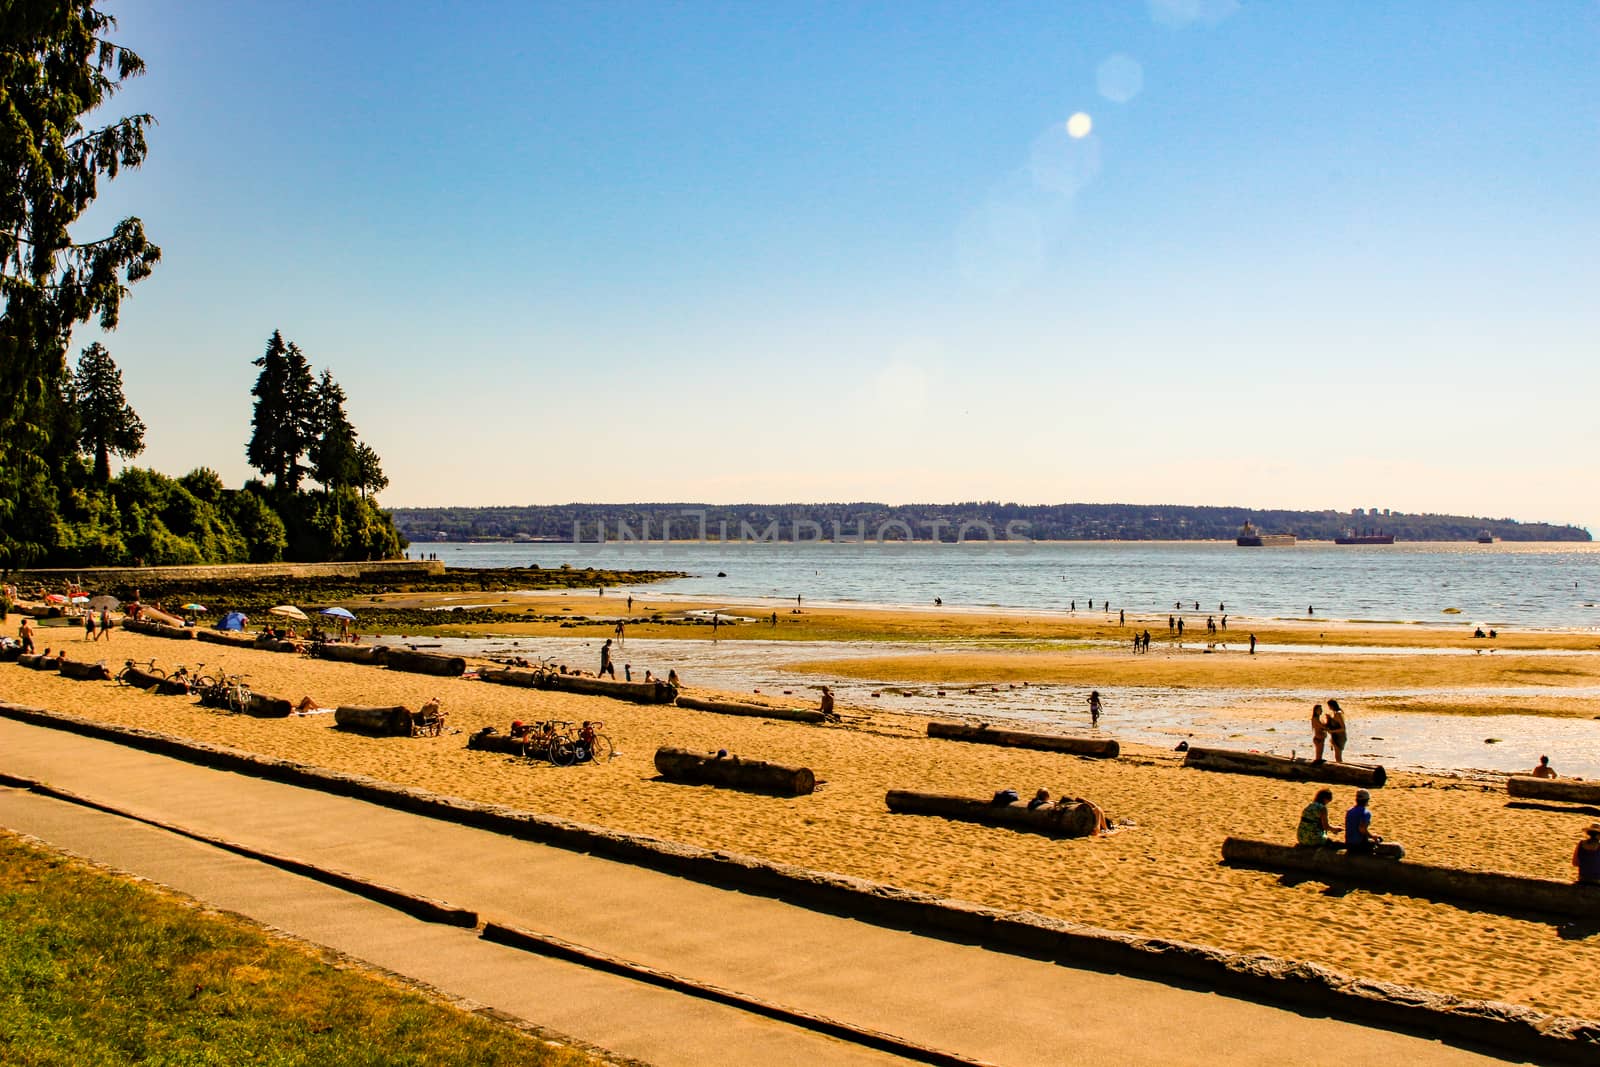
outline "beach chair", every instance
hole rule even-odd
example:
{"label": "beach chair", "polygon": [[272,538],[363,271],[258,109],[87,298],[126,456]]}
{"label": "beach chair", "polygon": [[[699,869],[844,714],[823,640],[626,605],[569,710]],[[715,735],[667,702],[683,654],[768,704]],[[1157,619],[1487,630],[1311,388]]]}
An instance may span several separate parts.
{"label": "beach chair", "polygon": [[438,699],[434,698],[426,703],[412,716],[412,736],[440,736],[445,725],[445,713],[441,711]]}

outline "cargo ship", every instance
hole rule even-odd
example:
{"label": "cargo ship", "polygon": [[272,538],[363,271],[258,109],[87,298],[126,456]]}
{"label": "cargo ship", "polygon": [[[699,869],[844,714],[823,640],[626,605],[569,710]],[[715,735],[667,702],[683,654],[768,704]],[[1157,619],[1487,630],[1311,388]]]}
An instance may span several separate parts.
{"label": "cargo ship", "polygon": [[1343,536],[1335,537],[1334,542],[1338,545],[1390,545],[1395,543],[1395,535],[1379,532],[1372,532],[1358,533],[1353,529],[1348,529]]}
{"label": "cargo ship", "polygon": [[1498,543],[1501,539],[1495,535],[1488,529],[1485,529],[1480,531],[1477,537],[1477,542],[1481,544],[1491,544]]}
{"label": "cargo ship", "polygon": [[1289,547],[1296,545],[1296,537],[1292,534],[1265,534],[1258,531],[1250,522],[1246,521],[1241,528],[1236,539],[1236,545],[1240,547]]}

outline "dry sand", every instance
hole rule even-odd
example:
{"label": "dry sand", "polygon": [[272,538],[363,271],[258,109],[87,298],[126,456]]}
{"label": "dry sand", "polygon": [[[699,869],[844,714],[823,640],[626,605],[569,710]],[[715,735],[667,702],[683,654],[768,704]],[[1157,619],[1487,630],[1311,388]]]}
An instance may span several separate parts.
{"label": "dry sand", "polygon": [[[0,665],[0,698],[228,745],[456,795],[1012,908],[1025,909],[1114,929],[1314,961],[1347,972],[1476,997],[1525,1003],[1552,1012],[1600,1018],[1600,929],[1508,917],[1468,908],[1358,890],[1332,895],[1319,883],[1218,866],[1221,842],[1229,834],[1290,841],[1299,812],[1316,787],[1183,770],[1173,753],[1134,749],[1113,762],[929,740],[921,718],[853,709],[842,727],[814,727],[495,686],[468,679],[438,679],[285,655],[148,638],[117,631],[113,644],[86,645],[77,631],[66,644],[74,658],[156,658],[168,666],[184,660],[246,673],[256,689],[296,701],[309,694],[320,703],[417,704],[438,694],[454,731],[436,739],[371,739],[336,731],[330,715],[260,721],[203,710],[190,701]],[[1375,831],[1404,843],[1415,860],[1569,880],[1571,851],[1587,815],[1508,808],[1501,785],[1397,773],[1374,798]],[[1102,839],[1062,841],[938,819],[888,815],[883,802],[886,789],[915,788],[983,796],[1004,786],[1091,798],[1129,827]],[[465,734],[481,725],[545,718],[585,719],[599,716],[621,754],[609,766],[560,769],[464,750]],[[653,752],[660,745],[713,750],[812,767],[823,783],[812,797],[781,799],[654,781]],[[1394,666],[1353,656],[1351,679]],[[1279,685],[1275,668],[1245,662],[1258,684]],[[1154,656],[1125,659],[1131,670],[1169,670]],[[1593,645],[1593,635],[1555,635],[1559,647]],[[1339,812],[1352,801],[1352,789],[1335,788]],[[66,630],[45,628],[40,647]],[[871,619],[839,624],[870,628]]]}

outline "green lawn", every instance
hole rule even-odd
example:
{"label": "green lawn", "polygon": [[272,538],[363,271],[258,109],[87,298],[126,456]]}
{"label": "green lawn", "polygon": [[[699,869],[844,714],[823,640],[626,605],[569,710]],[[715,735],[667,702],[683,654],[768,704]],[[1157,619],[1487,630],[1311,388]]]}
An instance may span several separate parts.
{"label": "green lawn", "polygon": [[201,1064],[405,1065],[478,1064],[586,1065],[602,1062],[582,1052],[556,1047],[424,997],[373,974],[342,968],[240,920],[205,911],[179,898],[100,871],[0,832],[0,1062],[8,1065]]}

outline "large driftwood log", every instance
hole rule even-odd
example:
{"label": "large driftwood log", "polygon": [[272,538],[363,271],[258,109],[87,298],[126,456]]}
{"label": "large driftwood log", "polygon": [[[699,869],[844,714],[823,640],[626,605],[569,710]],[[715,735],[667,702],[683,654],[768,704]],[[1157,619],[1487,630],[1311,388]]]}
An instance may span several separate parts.
{"label": "large driftwood log", "polygon": [[60,657],[54,654],[47,656],[43,653],[20,654],[17,661],[20,666],[35,670],[46,671],[52,671],[57,670],[61,661]]}
{"label": "large driftwood log", "polygon": [[128,685],[145,690],[156,688],[163,678],[157,675],[148,673],[135,667],[129,667],[121,674],[121,681]]}
{"label": "large driftwood log", "polygon": [[677,706],[690,709],[725,714],[776,719],[808,723],[820,723],[826,721],[826,717],[817,709],[773,707],[742,702],[722,701],[679,695],[676,699]]}
{"label": "large driftwood log", "polygon": [[437,676],[458,677],[465,673],[466,662],[463,657],[438,654],[385,646],[383,661],[388,669]]}
{"label": "large driftwood log", "polygon": [[553,690],[601,696],[647,704],[670,704],[678,698],[677,688],[660,681],[642,682],[628,682],[577,675],[544,672],[545,684],[541,687]]}
{"label": "large driftwood log", "polygon": [[104,662],[93,663],[62,659],[59,664],[59,673],[64,677],[76,680],[93,681],[110,681],[113,677],[109,669]]}
{"label": "large driftwood log", "polygon": [[375,707],[371,706],[339,706],[335,712],[335,723],[338,728],[379,736],[396,736],[409,737],[411,733],[412,712],[404,706]]}
{"label": "large driftwood log", "polygon": [[1385,768],[1380,766],[1330,762],[1317,762],[1267,754],[1203,748],[1189,748],[1182,766],[1203,770],[1273,777],[1296,781],[1317,782],[1377,788],[1385,784],[1387,776]]}
{"label": "large driftwood log", "polygon": [[527,669],[503,668],[486,668],[479,671],[480,680],[497,684],[527,688],[545,688],[544,679],[545,672]]}
{"label": "large driftwood log", "polygon": [[316,657],[335,661],[376,665],[382,665],[387,650],[386,646],[368,646],[319,642],[312,645],[313,653]]}
{"label": "large driftwood log", "polygon": [[1054,734],[998,729],[981,722],[975,726],[962,723],[933,721],[928,723],[927,730],[929,738],[940,738],[1013,747],[1053,751],[1098,758],[1117,758],[1120,753],[1119,743],[1113,739],[1080,738]]}
{"label": "large driftwood log", "polygon": [[1596,804],[1600,802],[1600,782],[1579,781],[1568,779],[1550,779],[1531,776],[1514,776],[1507,779],[1507,792],[1512,797]]}
{"label": "large driftwood log", "polygon": [[1498,872],[1456,869],[1348,853],[1328,848],[1307,848],[1229,837],[1223,842],[1223,862],[1271,871],[1299,871],[1406,894],[1457,900],[1484,906],[1497,913],[1531,911],[1600,919],[1600,891],[1593,887]]}
{"label": "large driftwood log", "polygon": [[149,636],[183,640],[194,640],[196,636],[196,628],[168,624],[148,619],[124,620],[123,629]]}
{"label": "large driftwood log", "polygon": [[201,641],[234,647],[250,648],[255,646],[255,635],[238,631],[223,631],[211,629],[201,629],[196,632],[196,638]]}
{"label": "large driftwood log", "polygon": [[184,628],[183,619],[152,607],[144,606],[141,610],[138,622],[147,622],[166,625],[178,628]]}
{"label": "large driftwood log", "polygon": [[261,693],[251,692],[249,704],[244,710],[246,714],[256,717],[263,717],[286,718],[292,713],[292,706],[289,700],[285,698],[271,697]]}
{"label": "large driftwood log", "polygon": [[473,750],[492,752],[511,755],[523,755],[525,751],[525,742],[519,738],[515,739],[506,734],[499,733],[494,727],[484,727],[469,736],[466,747]]}
{"label": "large driftwood log", "polygon": [[809,768],[784,766],[762,761],[746,760],[736,756],[718,756],[712,753],[700,753],[663,746],[656,751],[654,763],[659,773],[668,780],[691,784],[703,784],[787,796],[798,796],[812,793],[815,787],[815,775]]}
{"label": "large driftwood log", "polygon": [[885,795],[889,811],[899,814],[931,815],[1052,836],[1072,838],[1093,836],[1102,824],[1103,816],[1092,804],[1079,800],[1064,800],[1031,808],[1023,802],[996,805],[990,800],[951,795],[898,790],[891,790]]}
{"label": "large driftwood log", "polygon": [[258,649],[276,652],[297,652],[301,650],[301,643],[290,639],[278,639],[263,633],[256,636],[252,646]]}

